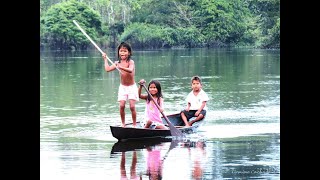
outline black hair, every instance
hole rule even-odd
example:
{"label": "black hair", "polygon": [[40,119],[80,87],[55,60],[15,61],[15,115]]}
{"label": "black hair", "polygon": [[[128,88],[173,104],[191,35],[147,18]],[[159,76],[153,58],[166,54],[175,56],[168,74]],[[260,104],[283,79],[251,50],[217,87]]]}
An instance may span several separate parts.
{"label": "black hair", "polygon": [[119,53],[120,48],[126,48],[129,52],[130,53],[128,57],[127,61],[129,61],[132,55],[132,51],[131,47],[128,43],[124,42],[121,42],[117,49],[117,52],[119,63],[121,59]]}
{"label": "black hair", "polygon": [[[157,103],[160,107],[160,99],[158,98],[162,97],[161,98],[163,97],[161,89],[161,85],[159,81],[155,80],[151,80],[148,85],[148,91],[151,84],[155,84],[156,87],[158,91],[156,95],[157,95],[158,99],[157,98]],[[148,101],[148,103],[152,100],[150,95],[148,93],[147,103]]]}
{"label": "black hair", "polygon": [[199,83],[202,84],[201,78],[198,76],[193,76],[191,79],[191,85],[194,80],[201,82]]}

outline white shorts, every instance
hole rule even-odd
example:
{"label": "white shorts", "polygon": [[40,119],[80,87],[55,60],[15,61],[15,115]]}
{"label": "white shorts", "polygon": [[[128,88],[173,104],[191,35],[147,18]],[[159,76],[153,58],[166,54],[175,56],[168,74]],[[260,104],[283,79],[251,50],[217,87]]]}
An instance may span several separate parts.
{"label": "white shorts", "polygon": [[118,92],[118,101],[124,100],[125,102],[128,99],[132,99],[138,101],[139,101],[138,89],[136,85],[136,84],[131,85],[129,86],[125,86],[121,84],[120,84]]}

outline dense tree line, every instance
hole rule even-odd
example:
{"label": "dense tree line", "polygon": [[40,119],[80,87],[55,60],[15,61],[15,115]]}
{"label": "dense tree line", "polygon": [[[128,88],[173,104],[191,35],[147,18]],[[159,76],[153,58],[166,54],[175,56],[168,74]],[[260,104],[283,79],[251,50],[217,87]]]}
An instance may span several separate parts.
{"label": "dense tree line", "polygon": [[249,46],[261,48],[280,48],[280,0],[48,0],[47,0],[40,0],[40,45],[47,45],[52,48],[57,49],[86,49],[90,43],[71,21],[76,20],[85,29],[89,36],[102,46],[115,47],[120,41],[127,41],[137,48],[142,48],[185,47],[189,48],[198,47],[222,47]]}

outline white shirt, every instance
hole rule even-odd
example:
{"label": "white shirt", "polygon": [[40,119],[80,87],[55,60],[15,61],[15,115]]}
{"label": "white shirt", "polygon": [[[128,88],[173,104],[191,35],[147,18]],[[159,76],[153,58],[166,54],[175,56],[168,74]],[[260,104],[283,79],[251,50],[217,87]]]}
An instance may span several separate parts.
{"label": "white shirt", "polygon": [[[209,99],[206,93],[201,89],[197,96],[194,95],[193,91],[191,91],[188,95],[186,99],[187,103],[191,103],[190,110],[196,110],[200,109],[201,106],[203,101],[208,101]],[[204,106],[203,110],[207,110],[207,106],[205,104],[205,108]]]}

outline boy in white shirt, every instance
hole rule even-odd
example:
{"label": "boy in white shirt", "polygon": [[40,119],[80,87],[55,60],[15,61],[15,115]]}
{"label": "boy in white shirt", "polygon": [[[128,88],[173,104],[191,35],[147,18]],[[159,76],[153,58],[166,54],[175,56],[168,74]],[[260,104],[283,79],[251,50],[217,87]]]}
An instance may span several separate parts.
{"label": "boy in white shirt", "polygon": [[[181,112],[181,117],[184,122],[186,127],[192,126],[193,123],[197,121],[201,120],[205,117],[207,108],[206,103],[209,99],[206,93],[202,89],[202,84],[201,80],[199,76],[193,76],[191,80],[191,84],[192,90],[188,95],[186,99],[187,103],[187,105],[186,109]],[[196,117],[195,119],[189,122],[188,122],[191,117]]]}

